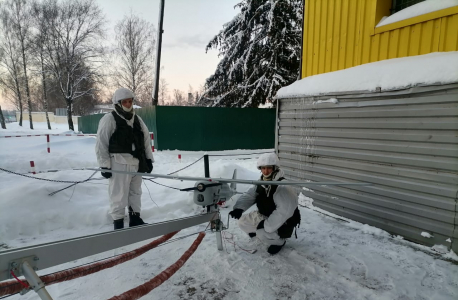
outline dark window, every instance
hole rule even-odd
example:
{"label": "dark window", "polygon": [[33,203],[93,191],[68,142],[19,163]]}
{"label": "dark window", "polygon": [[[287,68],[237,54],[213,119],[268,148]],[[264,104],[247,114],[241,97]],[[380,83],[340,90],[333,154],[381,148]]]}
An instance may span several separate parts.
{"label": "dark window", "polygon": [[393,14],[408,7],[424,1],[426,0],[392,0],[392,5],[391,14]]}

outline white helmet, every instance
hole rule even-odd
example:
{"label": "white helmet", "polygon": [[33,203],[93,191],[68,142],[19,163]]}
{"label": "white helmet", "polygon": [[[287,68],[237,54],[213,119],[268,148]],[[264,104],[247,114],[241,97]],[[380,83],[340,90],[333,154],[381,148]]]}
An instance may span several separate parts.
{"label": "white helmet", "polygon": [[126,99],[135,99],[135,94],[130,90],[126,88],[120,88],[115,91],[115,92],[112,99],[113,104],[118,104],[119,102],[120,101]]}
{"label": "white helmet", "polygon": [[276,169],[275,167],[278,167],[278,159],[276,154],[274,153],[264,153],[266,154],[262,154],[258,159],[257,164],[257,168],[260,170],[262,166],[274,166],[274,170],[275,169]]}

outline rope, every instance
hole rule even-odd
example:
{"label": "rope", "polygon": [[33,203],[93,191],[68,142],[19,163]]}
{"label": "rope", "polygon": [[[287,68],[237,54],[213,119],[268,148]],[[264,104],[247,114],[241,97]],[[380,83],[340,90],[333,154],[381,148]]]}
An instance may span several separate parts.
{"label": "rope", "polygon": [[201,232],[191,246],[175,263],[159,274],[147,282],[120,295],[112,297],[108,300],[133,300],[138,299],[144,296],[160,285],[167,280],[178,271],[196,250],[202,241],[206,233]]}
{"label": "rope", "polygon": [[[48,285],[74,279],[95,273],[102,270],[109,268],[130,260],[139,256],[165,242],[175,235],[179,231],[176,231],[165,235],[137,249],[114,257],[109,259],[104,259],[101,261],[78,267],[69,269],[46,275],[39,277],[44,284]],[[16,293],[21,291],[22,287],[18,282],[12,280],[6,282],[0,283],[0,296]]]}
{"label": "rope", "polygon": [[23,174],[0,168],[0,170],[8,173],[34,179],[39,180],[52,182],[63,183],[69,183],[76,184],[83,183],[89,180],[97,171],[87,179],[82,181],[72,181],[54,180],[48,179],[35,177],[33,176]]}

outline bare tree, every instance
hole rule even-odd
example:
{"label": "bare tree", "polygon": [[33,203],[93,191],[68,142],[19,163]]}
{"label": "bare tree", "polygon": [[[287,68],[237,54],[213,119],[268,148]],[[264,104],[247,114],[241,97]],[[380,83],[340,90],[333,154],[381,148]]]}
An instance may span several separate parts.
{"label": "bare tree", "polygon": [[1,104],[0,107],[0,122],[3,129],[6,129],[5,119],[4,118],[2,109],[1,108]]}
{"label": "bare tree", "polygon": [[33,39],[32,48],[34,60],[37,67],[37,71],[41,76],[42,97],[43,105],[43,109],[45,113],[48,129],[51,130],[48,112],[48,97],[46,81],[45,54],[45,47],[47,39],[48,33],[47,20],[44,18],[49,17],[47,18],[54,16],[51,14],[47,14],[46,11],[45,3],[39,2],[34,2],[32,8],[32,12],[34,26],[36,29]]}
{"label": "bare tree", "polygon": [[19,42],[22,59],[23,75],[25,87],[27,101],[29,114],[29,119],[30,129],[33,129],[32,110],[32,103],[30,94],[28,73],[27,75],[28,52],[30,43],[31,27],[31,8],[29,0],[10,0],[6,2],[6,9],[9,9],[11,13],[10,16],[11,27],[15,35]]}
{"label": "bare tree", "polygon": [[159,84],[158,103],[159,101],[160,105],[166,105],[167,102],[169,98],[169,92],[168,87],[169,85],[165,78],[161,78]]}
{"label": "bare tree", "polygon": [[0,31],[2,38],[0,41],[0,63],[4,70],[0,76],[0,83],[7,98],[13,98],[13,102],[20,112],[19,125],[22,126],[23,114],[23,110],[21,88],[21,81],[22,75],[20,65],[20,46],[14,34],[10,20],[10,13],[3,5],[0,11]]}
{"label": "bare tree", "polygon": [[178,106],[183,106],[184,102],[184,96],[182,91],[177,89],[174,89],[173,92],[173,105]]}
{"label": "bare tree", "polygon": [[100,79],[101,56],[102,58],[104,51],[100,41],[104,36],[104,28],[105,19],[101,10],[93,0],[66,0],[58,6],[55,0],[49,0],[45,2],[45,11],[44,15],[48,32],[48,37],[46,43],[46,64],[58,85],[61,94],[66,103],[68,124],[70,130],[74,130],[72,118],[72,105],[74,101],[84,96],[92,94],[95,90],[95,85],[89,84]]}
{"label": "bare tree", "polygon": [[115,63],[113,74],[116,87],[126,87],[134,92],[139,102],[144,105],[151,102],[153,82],[153,76],[152,72],[153,66],[153,56],[155,45],[154,33],[155,31],[154,26],[150,23],[131,12],[130,15],[127,15],[119,22],[115,25],[116,43],[115,49],[117,63]]}

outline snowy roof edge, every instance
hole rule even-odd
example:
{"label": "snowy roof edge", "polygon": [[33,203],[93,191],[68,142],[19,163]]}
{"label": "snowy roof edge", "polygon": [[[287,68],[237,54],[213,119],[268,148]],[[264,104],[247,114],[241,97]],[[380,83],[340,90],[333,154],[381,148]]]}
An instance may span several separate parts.
{"label": "snowy roof edge", "polygon": [[458,82],[458,51],[450,51],[448,52],[435,52],[427,54],[398,58],[388,59],[364,64],[344,69],[308,76],[278,90],[274,99],[291,98],[314,96],[371,93],[383,91],[391,91],[407,89],[417,86],[429,86],[440,85]]}
{"label": "snowy roof edge", "polygon": [[458,88],[458,79],[457,81],[444,83],[442,82],[430,83],[426,84],[424,83],[420,83],[415,85],[411,85],[403,87],[399,87],[390,89],[370,90],[362,90],[344,91],[324,93],[314,94],[299,94],[295,95],[275,96],[274,99],[275,101],[283,99],[289,99],[306,98],[319,97],[342,96],[358,95],[371,94],[379,94],[393,92],[398,92],[410,90],[411,88],[423,87],[442,86],[457,85]]}

